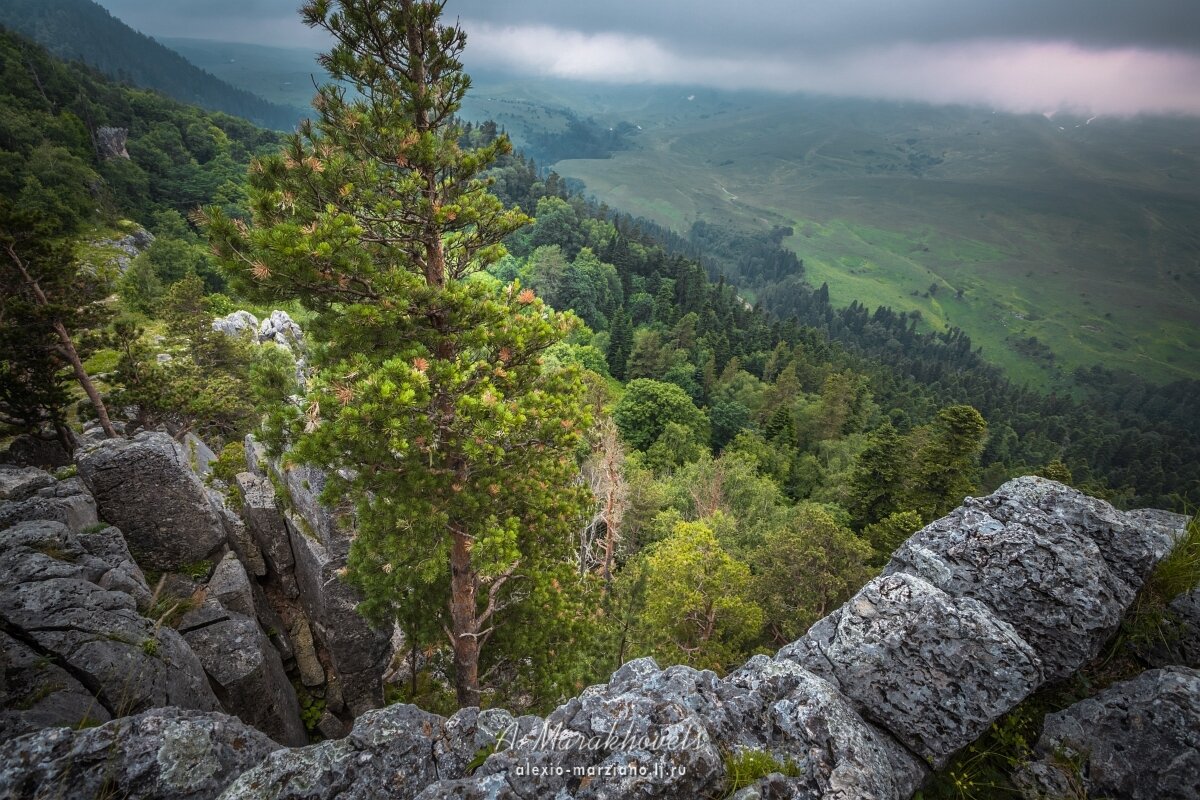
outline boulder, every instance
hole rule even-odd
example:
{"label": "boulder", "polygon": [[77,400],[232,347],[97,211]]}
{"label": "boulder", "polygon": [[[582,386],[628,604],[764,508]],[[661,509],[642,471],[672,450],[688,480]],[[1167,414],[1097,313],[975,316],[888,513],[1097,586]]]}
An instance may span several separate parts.
{"label": "boulder", "polygon": [[[959,509],[921,530],[896,550],[884,574],[903,572],[921,577],[951,595],[969,597],[984,604],[996,617],[1008,623],[1036,650],[1047,678],[1066,677],[1089,661],[1115,630],[1141,583],[1135,571],[1116,559],[1106,559],[1095,539],[1121,542],[1123,547],[1137,547],[1136,523],[1107,504],[1063,487],[1050,489],[1044,479],[1021,479],[1005,484],[990,496],[979,500],[968,498]],[[1070,522],[1080,519],[1102,520],[1113,533]],[[1029,502],[1035,492],[1038,503]]]}
{"label": "boulder", "polygon": [[212,323],[212,329],[235,338],[243,337],[252,338],[257,336],[259,321],[253,314],[244,310],[237,310],[223,317],[214,319]]}
{"label": "boulder", "polygon": [[163,571],[176,570],[209,557],[226,539],[222,518],[214,507],[182,448],[167,434],[144,431],[132,439],[107,440],[84,450],[78,457],[79,473],[95,497],[102,518],[122,530],[132,552],[141,565]]}
{"label": "boulder", "polygon": [[238,800],[269,797],[275,800],[321,800],[336,797],[340,800],[374,800],[381,797],[410,798],[441,778],[459,777],[478,751],[494,744],[499,733],[514,727],[516,721],[505,712],[491,711],[480,714],[477,709],[466,709],[448,720],[406,704],[367,712],[357,720],[347,737],[312,746],[270,755],[257,767],[245,773],[221,795],[222,800]]}
{"label": "boulder", "polygon": [[1045,680],[1037,654],[1009,624],[995,618],[985,606],[969,597],[954,597],[918,577],[899,573],[874,579],[834,614],[818,622],[804,637],[804,647],[790,646],[780,651],[777,658],[792,658],[809,670],[824,677],[851,699],[866,718],[882,726],[908,747],[940,769],[954,752],[979,737],[995,721]]}
{"label": "boulder", "polygon": [[1200,672],[1182,666],[1148,671],[1132,680],[1117,684],[1062,711],[1047,716],[1036,750],[1042,759],[1025,769],[1018,779],[1029,800],[1073,800],[1078,797],[1132,800],[1191,800],[1200,796]]}
{"label": "boulder", "polygon": [[5,741],[19,735],[51,727],[77,724],[85,720],[97,723],[107,722],[111,717],[86,687],[68,672],[38,650],[0,630],[0,707],[0,741]]}
{"label": "boulder", "polygon": [[267,319],[262,320],[258,332],[258,342],[271,342],[286,349],[294,355],[298,356],[303,350],[303,333],[301,329],[284,310],[274,310]]}
{"label": "boulder", "polygon": [[54,479],[49,473],[34,467],[22,467],[7,465],[0,465],[0,503],[24,500],[54,483]]}
{"label": "boulder", "polygon": [[249,577],[243,566],[234,553],[229,553],[217,564],[207,584],[207,597],[215,600],[228,611],[252,618],[257,617],[253,591]]}
{"label": "boulder", "polygon": [[74,462],[72,455],[57,437],[51,433],[44,434],[22,434],[15,437],[6,449],[0,452],[0,463],[16,466],[29,466],[47,469],[55,469],[67,466]]}
{"label": "boulder", "polygon": [[267,575],[267,565],[261,548],[241,517],[228,508],[223,495],[214,489],[206,487],[206,493],[215,512],[220,518],[226,541],[248,572],[258,578]]}
{"label": "boulder", "polygon": [[269,479],[257,476],[249,472],[242,472],[236,476],[235,481],[242,499],[241,516],[249,533],[262,555],[267,573],[276,578],[285,596],[296,597],[299,591],[295,580],[295,561],[287,528],[283,515],[277,507],[274,488]]}
{"label": "boulder", "polygon": [[98,522],[96,502],[77,477],[59,482],[52,482],[26,498],[0,504],[0,528],[12,526],[19,522],[44,520],[61,522],[76,532],[95,526]]}
{"label": "boulder", "polygon": [[199,659],[217,696],[225,710],[236,715],[244,722],[262,731],[281,744],[295,746],[307,744],[308,736],[300,716],[299,702],[285,671],[279,654],[253,617],[225,609],[211,596],[203,608],[187,613],[180,622],[179,629],[187,643]]}
{"label": "boulder", "polygon": [[[112,540],[114,529],[82,538],[58,522],[24,522],[0,533],[0,624],[8,637],[62,670],[90,693],[103,714],[89,714],[88,719],[113,717],[168,705],[212,711],[219,707],[197,658],[176,631],[140,614],[137,597],[116,587],[123,580],[140,584],[136,593],[144,599],[149,590],[140,575]],[[82,719],[62,719],[59,724],[78,725]]]}
{"label": "boulder", "polygon": [[162,708],[80,730],[52,728],[0,743],[0,800],[25,800],[29,798],[84,798],[119,797],[131,800],[212,800],[239,775],[259,763],[279,747],[266,736],[225,714]]}

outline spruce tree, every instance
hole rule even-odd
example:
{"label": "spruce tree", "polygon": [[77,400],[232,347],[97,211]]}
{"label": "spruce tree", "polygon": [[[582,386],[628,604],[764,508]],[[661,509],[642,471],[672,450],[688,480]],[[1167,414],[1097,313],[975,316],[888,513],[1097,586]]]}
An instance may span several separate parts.
{"label": "spruce tree", "polygon": [[205,211],[212,239],[234,286],[258,299],[294,298],[313,311],[311,373],[301,406],[281,412],[291,459],[331,469],[326,500],[352,500],[358,512],[347,577],[364,591],[363,611],[380,622],[400,621],[411,641],[425,649],[449,643],[457,698],[462,706],[478,705],[487,681],[548,701],[576,688],[583,657],[590,579],[572,571],[573,539],[589,505],[573,453],[588,422],[582,381],[576,369],[545,370],[539,356],[573,330],[575,318],[550,311],[531,291],[513,284],[498,292],[468,277],[503,256],[502,240],[529,220],[491,195],[483,172],[511,146],[503,134],[479,149],[463,151],[454,117],[470,84],[458,60],[466,40],[461,28],[439,24],[443,3],[411,0],[311,0],[301,9],[305,23],[332,33],[336,46],[320,60],[337,83],[322,88],[314,103],[318,120],[303,125],[281,153],[251,166],[252,225],[229,219],[216,208]]}

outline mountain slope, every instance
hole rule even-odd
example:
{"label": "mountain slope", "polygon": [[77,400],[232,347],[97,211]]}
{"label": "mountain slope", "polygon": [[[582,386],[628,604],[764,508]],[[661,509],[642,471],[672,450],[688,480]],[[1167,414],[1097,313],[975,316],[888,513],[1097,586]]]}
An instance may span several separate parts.
{"label": "mountain slope", "polygon": [[242,117],[263,126],[281,130],[291,130],[304,112],[296,108],[274,104],[244,90],[233,87],[192,64],[172,50],[133,29],[90,0],[5,0],[0,5],[0,24],[34,39],[60,58],[82,61],[117,79],[161,92],[180,101]]}

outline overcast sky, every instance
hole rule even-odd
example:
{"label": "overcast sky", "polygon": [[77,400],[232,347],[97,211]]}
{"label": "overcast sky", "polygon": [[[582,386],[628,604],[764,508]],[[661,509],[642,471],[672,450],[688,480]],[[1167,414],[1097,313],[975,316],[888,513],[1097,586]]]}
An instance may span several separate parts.
{"label": "overcast sky", "polygon": [[[605,0],[601,3],[566,0],[448,0],[445,16],[460,19],[468,34],[467,65],[502,67],[531,74],[625,83],[654,83],[817,92],[853,96],[984,104],[1007,110],[1049,112],[1060,110],[1112,114],[1171,111],[1200,114],[1200,0],[692,0]],[[185,36],[288,46],[322,46],[321,36],[301,26],[295,10],[300,0],[98,0],[131,26],[155,36]]]}

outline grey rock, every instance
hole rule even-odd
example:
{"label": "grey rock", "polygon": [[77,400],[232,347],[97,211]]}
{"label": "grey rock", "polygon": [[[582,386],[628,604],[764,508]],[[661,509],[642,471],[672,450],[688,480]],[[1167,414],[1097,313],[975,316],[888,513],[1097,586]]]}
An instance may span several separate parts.
{"label": "grey rock", "polygon": [[96,502],[77,478],[60,482],[53,482],[24,499],[0,504],[0,528],[9,527],[19,522],[44,520],[61,522],[75,531],[81,531],[98,523]]}
{"label": "grey rock", "polygon": [[[260,765],[244,774],[221,795],[222,800],[248,800],[252,798],[271,798],[275,800],[314,800],[336,797],[340,800],[374,800],[381,797],[410,798],[440,778],[458,776],[452,771],[460,768],[461,758],[446,753],[446,761],[439,760],[434,749],[447,735],[447,720],[409,705],[395,705],[385,709],[369,711],[357,720],[346,737],[291,751],[282,751],[268,756]],[[480,742],[480,748],[495,742],[477,725],[470,728],[470,743]]]}
{"label": "grey rock", "polygon": [[1161,666],[1172,665],[1180,665],[1200,669],[1200,585],[1189,592],[1184,593],[1173,599],[1168,608],[1169,617],[1167,621],[1168,639],[1156,654],[1157,664]]}
{"label": "grey rock", "polygon": [[321,716],[316,726],[319,733],[326,739],[339,739],[345,737],[348,731],[345,725],[335,714],[327,709]]}
{"label": "grey rock", "polygon": [[88,552],[102,562],[107,569],[98,576],[95,582],[102,588],[126,593],[133,597],[140,611],[146,611],[153,602],[153,593],[147,582],[144,574],[133,558],[121,533],[117,528],[111,526],[78,535],[79,541]]}
{"label": "grey rock", "polygon": [[35,467],[22,467],[3,465],[0,469],[0,502],[21,501],[35,494],[40,490],[53,484],[55,479],[48,473]]}
{"label": "grey rock", "polygon": [[52,434],[37,435],[31,434],[21,434],[14,438],[7,448],[0,452],[0,463],[17,466],[29,466],[47,469],[55,469],[67,466],[73,462],[72,454],[66,449],[58,438]]}
{"label": "grey rock", "polygon": [[7,634],[56,665],[85,687],[110,717],[168,705],[212,711],[219,707],[196,657],[177,632],[139,614],[136,598],[125,592],[105,588],[98,583],[113,570],[107,561],[90,553],[78,536],[57,522],[25,522],[0,533],[0,619]]}
{"label": "grey rock", "polygon": [[0,629],[0,741],[49,727],[73,727],[85,721],[106,722],[111,717],[91,693],[73,676],[49,658]]}
{"label": "grey rock", "polygon": [[815,644],[815,652],[786,647],[777,657],[796,658],[803,666],[826,678],[852,699],[865,717],[889,731],[912,750],[941,768],[955,751],[978,738],[996,720],[1043,682],[1044,676],[1036,653],[1009,624],[995,618],[983,604],[966,597],[953,597],[919,577],[898,573],[873,579],[837,612],[816,624],[804,638]]}
{"label": "grey rock", "polygon": [[211,473],[212,463],[217,460],[218,456],[206,443],[193,433],[187,433],[182,441],[181,445],[187,457],[189,465],[202,479]]}
{"label": "grey rock", "polygon": [[[1084,530],[1067,524],[1066,515],[1057,509],[1012,506],[1006,493],[1021,485],[1013,481],[982,501],[968,498],[962,507],[918,532],[894,552],[885,574],[901,571],[921,577],[951,595],[979,600],[1000,619],[1009,623],[1036,650],[1048,679],[1068,676],[1092,658],[1117,627],[1137,589],[1112,572],[1094,540]],[[1076,497],[1064,496],[1064,502],[1078,502]]]}
{"label": "grey rock", "polygon": [[213,488],[206,488],[206,492],[214,511],[220,519],[225,535],[226,540],[248,572],[257,577],[265,576],[267,572],[266,560],[257,542],[242,519],[227,507],[224,496]]}
{"label": "grey rock", "polygon": [[290,351],[295,355],[299,355],[303,350],[303,333],[301,329],[290,317],[287,313],[281,310],[273,310],[269,316],[261,322],[258,333],[258,342],[272,342]]}
{"label": "grey rock", "polygon": [[1120,512],[1104,501],[1089,497],[1065,485],[1043,478],[1030,476],[1015,479],[1004,484],[989,499],[989,514],[1004,522],[1012,515],[1028,515],[1031,509],[1038,509],[1072,529],[1082,533],[1094,541],[1113,574],[1135,590],[1140,587],[1151,570],[1185,535],[1188,519],[1180,515],[1158,510],[1142,510]]}
{"label": "grey rock", "polygon": [[299,591],[295,576],[295,560],[290,539],[283,515],[277,507],[274,487],[268,478],[257,476],[249,472],[241,472],[234,478],[243,500],[241,516],[250,535],[262,554],[265,568],[278,582],[286,597],[296,597]]}
{"label": "grey rock", "polygon": [[296,746],[306,744],[308,740],[295,691],[288,679],[279,655],[253,617],[225,610],[211,598],[203,608],[185,615],[179,626],[185,640],[200,661],[223,708],[282,744]]}
{"label": "grey rock", "polygon": [[101,517],[121,529],[138,563],[157,570],[174,570],[209,557],[225,540],[224,526],[181,447],[165,433],[144,432],[131,439],[108,440],[83,451],[78,458],[79,473],[97,500]]}
{"label": "grey rock", "polygon": [[302,616],[297,616],[290,630],[290,636],[294,649],[296,662],[303,684],[308,687],[316,687],[322,685],[326,681],[325,671],[317,655],[310,627],[306,619]]}
{"label": "grey rock", "polygon": [[[89,729],[52,728],[0,743],[0,800],[50,800],[54,798],[78,799],[117,796],[131,800],[212,800],[237,776],[260,762],[279,747],[267,737],[228,715],[165,708],[115,720]],[[115,787],[120,795],[111,794]]]}
{"label": "grey rock", "polygon": [[216,566],[207,584],[207,596],[219,602],[226,610],[252,618],[257,618],[253,589],[246,571],[234,553],[228,553]]}
{"label": "grey rock", "polygon": [[1132,800],[1190,800],[1200,796],[1200,672],[1182,666],[1148,671],[1132,680],[1112,686],[1093,697],[1047,717],[1036,749],[1042,759],[1024,771],[1020,778],[1026,797],[1059,800],[1078,797]]}
{"label": "grey rock", "polygon": [[259,321],[253,314],[244,310],[237,310],[223,317],[214,319],[212,323],[212,329],[235,338],[242,337],[252,338],[257,336]]}
{"label": "grey rock", "polygon": [[94,137],[96,148],[102,160],[121,159],[129,160],[130,156],[126,148],[129,132],[126,128],[103,126],[96,129]]}

